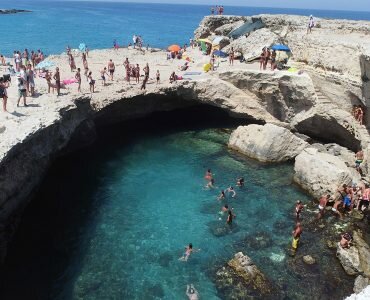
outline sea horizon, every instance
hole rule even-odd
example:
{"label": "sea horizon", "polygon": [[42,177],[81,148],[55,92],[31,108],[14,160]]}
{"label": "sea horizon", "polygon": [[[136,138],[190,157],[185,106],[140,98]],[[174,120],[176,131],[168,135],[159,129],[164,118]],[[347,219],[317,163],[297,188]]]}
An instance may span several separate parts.
{"label": "sea horizon", "polygon": [[[67,45],[77,49],[80,42],[88,45],[90,49],[104,49],[111,48],[115,39],[121,46],[127,46],[132,40],[132,35],[137,34],[143,36],[145,46],[164,49],[171,44],[188,44],[193,35],[194,31],[205,16],[210,15],[210,5],[192,4],[174,4],[152,3],[86,1],[80,0],[49,1],[41,0],[30,2],[23,0],[16,3],[6,3],[2,5],[6,8],[31,10],[31,13],[6,15],[1,16],[4,20],[3,42],[0,48],[0,53],[8,56],[12,54],[14,50],[33,49],[41,49],[46,55],[63,53]],[[300,9],[239,6],[225,6],[225,15],[239,15],[280,14],[308,16],[312,14],[316,18],[337,19],[342,19],[358,21],[370,21],[370,12],[334,10]],[[29,28],[28,34],[24,34],[23,27]],[[22,38],[15,41],[16,36],[21,36]]]}

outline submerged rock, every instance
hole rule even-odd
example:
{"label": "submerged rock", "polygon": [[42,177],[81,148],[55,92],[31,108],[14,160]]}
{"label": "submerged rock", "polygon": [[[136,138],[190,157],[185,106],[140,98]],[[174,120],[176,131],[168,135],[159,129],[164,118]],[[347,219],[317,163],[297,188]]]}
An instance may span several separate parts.
{"label": "submerged rock", "polygon": [[309,255],[305,255],[304,257],[303,255],[303,260],[306,264],[311,265],[316,263],[316,261],[313,257]]}
{"label": "submerged rock", "polygon": [[279,292],[276,288],[265,276],[252,261],[251,258],[239,251],[226,265],[216,272],[216,276],[215,280],[217,289],[228,296],[229,299],[248,299],[253,298],[268,299],[272,297],[279,298]]}
{"label": "submerged rock", "polygon": [[248,156],[263,162],[280,162],[290,160],[299,154],[302,150],[306,148],[309,144],[292,133],[288,129],[271,124],[267,124],[263,126],[259,125],[240,126],[232,133],[229,142],[229,147],[239,151]]}

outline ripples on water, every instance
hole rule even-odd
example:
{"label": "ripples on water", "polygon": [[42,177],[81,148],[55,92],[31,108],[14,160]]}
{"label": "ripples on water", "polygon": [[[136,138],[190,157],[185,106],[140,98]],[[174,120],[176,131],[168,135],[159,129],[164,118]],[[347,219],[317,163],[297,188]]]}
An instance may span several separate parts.
{"label": "ripples on water", "polygon": [[[204,114],[197,115],[195,111],[165,114],[145,121],[133,122],[106,129],[100,142],[71,156],[61,159],[54,165],[34,202],[28,209],[10,253],[2,281],[2,299],[185,299],[186,284],[193,283],[199,291],[202,299],[227,299],[227,295],[217,290],[212,280],[215,268],[230,259],[236,251],[242,251],[252,257],[258,266],[293,299],[309,299],[315,293],[320,293],[323,299],[337,299],[348,290],[348,282],[343,283],[343,290],[335,291],[336,288],[325,282],[336,272],[342,272],[332,253],[316,245],[314,251],[308,244],[309,235],[303,237],[303,247],[322,257],[319,263],[335,264],[331,271],[319,267],[310,270],[302,264],[293,264],[288,252],[293,221],[292,211],[296,200],[308,201],[308,197],[291,184],[293,169],[291,164],[263,165],[245,158],[227,149],[226,144],[231,130],[213,127],[224,115],[214,114],[214,121],[204,124]],[[237,197],[220,203],[215,199],[221,190],[234,183],[238,176],[245,177],[246,187],[236,189]],[[225,224],[225,217],[218,213],[225,202],[232,206],[237,217],[231,231]],[[217,186],[213,191],[204,189],[204,172],[209,167],[214,172]],[[192,255],[187,263],[177,261],[189,241],[201,251]],[[192,126],[186,125],[189,115],[192,115]],[[225,127],[236,126],[226,122]]]}

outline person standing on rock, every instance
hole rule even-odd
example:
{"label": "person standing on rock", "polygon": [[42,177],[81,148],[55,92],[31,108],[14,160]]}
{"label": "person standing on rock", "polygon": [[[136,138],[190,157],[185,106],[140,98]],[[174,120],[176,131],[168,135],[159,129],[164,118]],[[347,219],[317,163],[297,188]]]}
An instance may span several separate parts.
{"label": "person standing on rock", "polygon": [[229,65],[231,65],[232,67],[234,60],[234,50],[232,46],[231,49],[229,53]]}
{"label": "person standing on rock", "polygon": [[141,91],[143,88],[145,91],[147,82],[149,79],[149,74],[150,70],[148,62],[145,67],[143,69],[145,76],[141,87]]}
{"label": "person standing on rock", "polygon": [[0,77],[0,98],[4,99],[3,100],[3,111],[6,112],[7,112],[7,100],[8,98],[7,93],[7,89],[9,86],[9,82],[5,82],[4,78],[2,77]]}
{"label": "person standing on rock", "polygon": [[17,107],[19,107],[19,103],[21,99],[22,98],[23,98],[23,102],[25,107],[27,107],[26,98],[26,82],[19,74],[17,78],[18,80],[18,91],[19,97],[17,103]]}
{"label": "person standing on rock", "polygon": [[324,215],[325,209],[325,208],[330,197],[330,195],[324,195],[320,198],[318,208],[319,208],[319,212],[317,218],[318,219],[319,219]]}
{"label": "person standing on rock", "polygon": [[56,71],[53,77],[54,81],[55,79],[55,84],[57,92],[57,96],[60,96],[60,91],[61,87],[60,76],[59,68],[57,66]]}
{"label": "person standing on rock", "polygon": [[111,58],[110,61],[108,63],[108,70],[110,75],[110,79],[112,82],[114,78],[115,66],[114,62],[113,62]]}
{"label": "person standing on rock", "polygon": [[81,71],[79,67],[77,70],[77,73],[75,75],[75,79],[77,80],[78,88],[78,92],[81,92],[81,80],[82,82],[81,77]]}
{"label": "person standing on rock", "polygon": [[312,33],[312,29],[314,26],[314,20],[312,15],[310,15],[308,26],[307,30],[307,34]]}
{"label": "person standing on rock", "polygon": [[300,222],[297,222],[294,229],[292,233],[293,237],[292,246],[292,255],[294,256],[298,248],[300,237],[303,231],[302,227]]}
{"label": "person standing on rock", "polygon": [[299,200],[298,200],[295,207],[296,221],[298,222],[300,218],[301,213],[304,207],[301,201]]}
{"label": "person standing on rock", "polygon": [[363,161],[364,157],[364,154],[362,150],[361,150],[357,152],[355,156],[356,157],[355,166],[356,170],[361,174],[361,170],[360,166]]}
{"label": "person standing on rock", "polygon": [[343,204],[342,203],[342,201],[340,200],[336,200],[332,208],[333,209],[331,209],[334,214],[339,216],[341,220],[343,217],[340,211],[339,210],[339,205]]}

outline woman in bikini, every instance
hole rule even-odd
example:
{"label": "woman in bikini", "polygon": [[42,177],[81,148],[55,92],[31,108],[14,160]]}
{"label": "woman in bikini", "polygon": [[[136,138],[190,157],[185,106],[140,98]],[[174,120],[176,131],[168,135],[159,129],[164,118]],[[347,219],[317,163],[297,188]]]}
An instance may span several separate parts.
{"label": "woman in bikini", "polygon": [[234,50],[232,46],[229,54],[229,65],[233,65],[234,59]]}
{"label": "woman in bikini", "polygon": [[265,58],[265,52],[266,48],[263,48],[261,53],[260,56],[260,60],[259,58],[260,64],[260,70],[262,70],[264,66]]}
{"label": "woman in bikini", "polygon": [[90,71],[88,75],[88,80],[90,88],[90,92],[93,93],[95,92],[95,80],[93,80],[92,76],[92,72]]}
{"label": "woman in bikini", "polygon": [[77,70],[77,73],[75,75],[75,79],[77,80],[78,86],[78,92],[81,92],[81,80],[82,82],[81,78],[81,74],[80,71],[81,71],[79,67]]}

